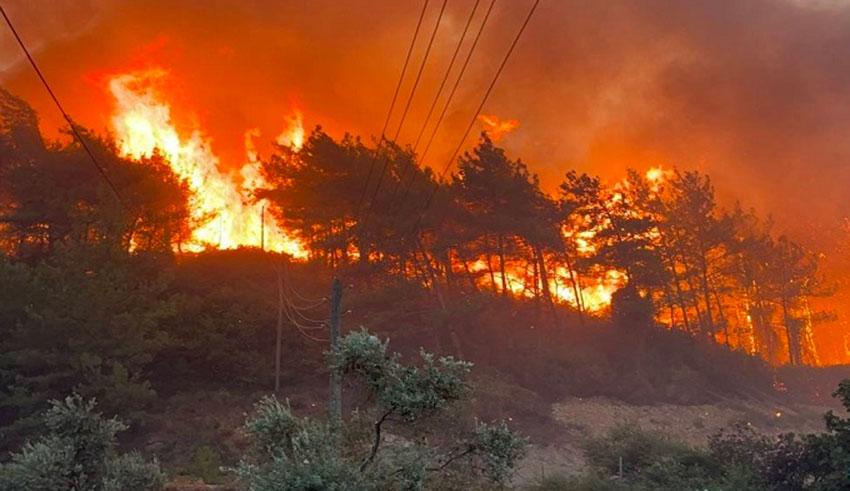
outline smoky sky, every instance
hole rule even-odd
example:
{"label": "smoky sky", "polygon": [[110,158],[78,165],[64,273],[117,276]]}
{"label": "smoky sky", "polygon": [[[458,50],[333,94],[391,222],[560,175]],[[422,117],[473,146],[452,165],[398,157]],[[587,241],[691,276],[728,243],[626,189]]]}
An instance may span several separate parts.
{"label": "smoky sky", "polygon": [[[501,143],[514,156],[523,158],[552,190],[565,170],[575,168],[614,180],[628,167],[643,169],[656,165],[703,170],[711,175],[725,204],[738,200],[774,216],[780,225],[796,232],[836,227],[850,212],[845,193],[850,180],[850,3],[777,0],[711,1],[615,1],[543,0],[483,111],[521,122]],[[3,3],[71,113],[85,125],[106,130],[111,107],[104,81],[109,74],[157,65],[170,71],[165,91],[174,104],[174,117],[183,128],[201,127],[225,162],[240,165],[244,131],[257,127],[270,142],[295,104],[304,111],[308,126],[320,124],[337,136],[347,131],[369,138],[379,133],[422,2],[418,1],[130,1],[96,0],[82,1],[14,0]],[[431,166],[443,167],[532,2],[521,0],[498,0],[428,162]],[[400,140],[408,144],[414,140],[474,0],[450,0]],[[7,32],[0,36],[1,82],[36,106],[45,121],[59,121]],[[411,65],[418,69],[426,35],[433,26],[441,1],[431,0]],[[476,29],[489,0],[482,0],[472,30]],[[404,101],[414,77],[410,73],[401,93]]]}

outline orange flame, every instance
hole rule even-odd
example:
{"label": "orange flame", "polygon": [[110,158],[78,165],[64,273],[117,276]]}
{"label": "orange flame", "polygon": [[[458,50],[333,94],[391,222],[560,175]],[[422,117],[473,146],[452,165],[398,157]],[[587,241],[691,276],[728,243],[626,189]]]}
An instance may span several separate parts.
{"label": "orange flame", "polygon": [[293,150],[298,151],[302,148],[305,138],[305,134],[303,122],[303,115],[301,111],[295,108],[294,114],[286,118],[287,119],[288,127],[276,137],[276,142],[280,145],[291,147]]}
{"label": "orange flame", "polygon": [[478,116],[478,120],[482,123],[484,130],[493,141],[497,142],[503,138],[507,134],[516,129],[519,125],[519,121],[515,119],[509,119],[503,120],[498,117],[499,116],[482,114]]}
{"label": "orange flame", "polygon": [[[604,311],[610,306],[613,294],[625,284],[625,274],[617,270],[612,269],[604,272],[595,277],[587,277],[580,280],[579,292],[582,309],[591,313],[599,313]],[[554,277],[549,278],[548,285],[555,301],[565,303],[578,308],[579,304],[574,288],[570,285],[570,277],[576,277],[576,273],[571,274],[567,268],[560,266],[556,268]],[[535,294],[535,288],[534,281],[523,268],[515,265],[506,266],[504,283],[511,294],[517,297],[533,298]],[[477,282],[481,286],[492,286],[498,291],[502,291],[502,274],[498,271],[493,271],[493,280],[496,284],[490,284],[490,277],[486,275],[480,276]],[[488,271],[493,265],[488,266],[486,258],[480,258],[470,265],[470,271],[478,273]]]}
{"label": "orange flame", "polygon": [[[138,159],[159,152],[177,175],[187,183],[190,191],[190,206],[193,231],[190,243],[183,245],[186,250],[199,251],[209,248],[231,249],[246,246],[263,246],[268,250],[288,253],[298,257],[306,257],[306,252],[300,244],[292,239],[271,220],[264,217],[265,201],[253,199],[253,192],[264,184],[259,168],[253,140],[260,133],[255,128],[246,132],[246,144],[247,162],[240,171],[241,178],[219,170],[219,159],[213,152],[209,139],[197,129],[187,136],[179,134],[171,118],[171,107],[155,90],[156,81],[166,75],[166,71],[155,69],[147,71],[122,74],[112,77],[109,82],[109,89],[115,100],[115,111],[111,120],[119,150],[123,156]],[[294,147],[297,141],[289,140]]]}

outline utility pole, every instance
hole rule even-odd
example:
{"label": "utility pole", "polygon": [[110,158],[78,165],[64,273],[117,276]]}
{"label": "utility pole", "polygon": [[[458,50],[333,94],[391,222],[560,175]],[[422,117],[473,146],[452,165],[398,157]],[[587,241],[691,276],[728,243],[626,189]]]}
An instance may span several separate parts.
{"label": "utility pole", "polygon": [[[330,377],[330,390],[328,408],[330,425],[338,436],[341,428],[342,420],[342,386],[341,373],[335,370],[331,370]],[[342,286],[339,278],[334,278],[332,285],[330,308],[330,346],[331,352],[335,351],[338,347],[340,334],[340,325],[342,290]]]}
{"label": "utility pole", "polygon": [[275,379],[274,388],[275,395],[279,392],[280,386],[280,374],[282,343],[283,317],[284,313],[283,280],[280,263],[276,263],[275,268],[277,276],[278,294],[278,313],[276,335]]}

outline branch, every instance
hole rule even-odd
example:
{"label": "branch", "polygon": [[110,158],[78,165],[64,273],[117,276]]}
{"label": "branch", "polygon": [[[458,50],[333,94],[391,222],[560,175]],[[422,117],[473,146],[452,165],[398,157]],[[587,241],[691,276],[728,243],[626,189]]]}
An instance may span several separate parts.
{"label": "branch", "polygon": [[450,456],[444,463],[437,467],[426,468],[426,470],[431,471],[441,471],[450,464],[455,461],[461,458],[474,452],[478,448],[474,445],[470,444],[464,451],[455,455]]}
{"label": "branch", "polygon": [[365,470],[368,465],[373,461],[377,453],[380,444],[381,436],[381,426],[395,410],[395,407],[391,407],[387,412],[383,414],[379,420],[375,422],[374,426],[375,432],[375,436],[370,454],[362,463],[359,469],[361,473]]}

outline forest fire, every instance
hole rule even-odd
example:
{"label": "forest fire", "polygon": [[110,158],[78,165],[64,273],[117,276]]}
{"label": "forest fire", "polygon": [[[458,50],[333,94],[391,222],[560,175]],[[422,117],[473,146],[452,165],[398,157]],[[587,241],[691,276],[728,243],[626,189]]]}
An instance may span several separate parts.
{"label": "forest fire", "polygon": [[[808,296],[816,295],[814,272],[807,253],[782,237],[774,239],[748,227],[750,219],[717,208],[709,180],[697,173],[676,171],[655,166],[642,173],[630,170],[627,177],[608,185],[596,178],[568,172],[559,197],[535,196],[535,181],[519,161],[511,161],[491,142],[517,126],[518,122],[486,117],[482,120],[489,128],[473,159],[457,164],[461,187],[457,189],[456,204],[473,212],[482,206],[481,199],[493,199],[498,207],[515,206],[517,215],[507,223],[521,224],[536,213],[536,220],[520,227],[543,227],[552,222],[560,232],[560,247],[521,236],[522,228],[500,231],[493,240],[485,234],[477,246],[489,252],[477,253],[468,264],[445,264],[444,269],[464,268],[479,288],[526,298],[569,304],[581,313],[598,315],[609,311],[615,292],[631,284],[654,308],[655,320],[669,327],[712,337],[715,341],[775,360],[787,358],[793,363],[819,363],[811,328],[818,316],[809,307]],[[170,105],[156,92],[157,80],[166,74],[158,70],[114,76],[108,85],[117,105],[112,122],[121,154],[137,159],[159,152],[191,190],[192,241],[186,249],[196,251],[206,248],[228,249],[265,244],[267,249],[296,255],[347,261],[359,256],[359,247],[368,232],[345,220],[326,225],[323,205],[362,185],[356,174],[348,174],[353,181],[329,197],[285,198],[303,194],[303,188],[316,192],[315,181],[354,165],[345,155],[356,158],[368,151],[353,139],[338,143],[318,136],[304,155],[299,151],[306,143],[302,113],[297,109],[287,120],[287,129],[275,138],[277,144],[292,150],[261,161],[255,144],[260,129],[252,128],[244,133],[246,160],[238,173],[224,173],[207,137],[199,130],[182,136],[172,122]],[[777,255],[775,261],[790,261],[799,271],[765,270],[758,262],[757,246]],[[808,286],[795,292],[770,285],[792,274]],[[254,197],[259,189],[275,193],[271,201]],[[500,186],[515,197],[490,194]],[[551,199],[551,205],[534,205],[540,199]],[[313,235],[324,228],[328,238],[318,238]],[[400,268],[413,278],[420,273]],[[298,215],[291,221],[286,215],[294,211]],[[437,259],[425,251],[428,262]],[[328,153],[314,145],[327,145]]]}
{"label": "forest fire", "polygon": [[[115,111],[111,122],[121,154],[135,159],[160,153],[174,171],[188,186],[191,192],[190,205],[193,223],[192,242],[186,245],[187,250],[199,251],[209,247],[229,249],[245,246],[262,246],[269,250],[304,256],[306,251],[271,220],[264,217],[265,201],[253,198],[253,192],[263,184],[252,139],[255,134],[249,131],[246,137],[247,161],[240,171],[241,177],[225,173],[219,167],[220,161],[213,151],[210,142],[199,129],[187,137],[179,134],[171,118],[171,107],[156,91],[156,82],[167,74],[162,70],[149,70],[144,72],[121,74],[110,79],[109,88],[115,100]],[[304,134],[301,112],[289,118],[290,125],[277,139],[278,143],[298,150],[303,143]]]}
{"label": "forest fire", "polygon": [[[779,213],[764,197],[780,186],[755,186],[740,176],[707,171],[736,158],[684,142],[671,150],[666,139],[638,129],[648,121],[636,121],[614,106],[633,102],[616,91],[562,107],[544,105],[552,114],[514,105],[506,93],[532,100],[569,101],[569,97],[527,98],[529,88],[498,91],[474,112],[446,103],[446,126],[434,129],[436,147],[429,160],[408,149],[403,123],[416,126],[427,108],[429,75],[408,95],[402,91],[397,114],[372,114],[376,101],[393,87],[338,102],[332,84],[348,67],[306,77],[299,59],[261,81],[242,73],[256,47],[224,42],[209,46],[231,67],[217,84],[203,84],[211,75],[180,50],[196,48],[177,32],[147,46],[116,50],[115,59],[93,61],[82,74],[102,98],[87,108],[69,107],[69,112],[90,128],[107,123],[122,164],[103,160],[115,168],[154,157],[152,168],[161,167],[169,186],[184,187],[177,214],[175,201],[141,205],[151,217],[134,221],[123,240],[133,252],[154,247],[181,252],[250,247],[286,252],[337,268],[368,262],[382,273],[402,276],[427,288],[469,288],[571,307],[581,315],[607,316],[613,303],[635,292],[647,300],[656,323],[763,357],[774,363],[834,363],[850,356],[846,343],[846,293],[833,294],[848,271],[844,252],[817,255],[840,240],[799,232],[798,217]],[[19,248],[64,241],[68,225],[38,223],[20,231],[10,243]],[[133,199],[155,189],[115,170],[117,181]],[[483,130],[477,145],[462,137],[458,159],[441,157],[455,148],[457,127]],[[399,136],[376,163],[383,150],[373,143],[384,119]],[[310,107],[309,119],[323,123],[312,132],[306,131],[302,100]],[[467,95],[481,74],[467,76],[459,94]],[[369,77],[351,81],[352,86],[377,87]],[[282,111],[279,90],[282,86],[291,99]],[[166,215],[180,218],[180,222],[159,227]],[[817,219],[824,205],[805,216]],[[699,138],[699,142],[726,142],[719,138]],[[687,126],[664,123],[665,131]],[[188,91],[170,90],[174,81]],[[650,113],[669,115],[662,106]],[[37,106],[39,116],[52,114]]]}
{"label": "forest fire", "polygon": [[271,2],[0,0],[0,268],[0,490],[123,489],[448,489],[840,489],[850,490],[850,281],[850,138],[850,1],[670,2],[615,0],[611,2],[469,1]]}
{"label": "forest fire", "polygon": [[[244,135],[246,161],[236,174],[221,171],[219,158],[213,151],[210,141],[199,128],[187,136],[180,134],[172,120],[172,107],[158,91],[159,83],[167,74],[166,70],[152,69],[148,71],[119,74],[109,80],[109,90],[115,102],[112,124],[119,150],[125,156],[136,159],[159,153],[191,190],[192,242],[180,246],[183,251],[197,252],[208,248],[227,249],[264,244],[267,250],[289,253],[297,257],[305,257],[308,251],[270,216],[264,216],[268,201],[254,198],[254,191],[268,186],[263,176],[256,141],[261,135],[259,128],[249,128]],[[577,272],[559,266],[546,282],[555,300],[566,303],[590,313],[600,313],[609,307],[613,293],[625,283],[623,272],[612,269],[582,278],[577,289],[566,286],[578,276]],[[504,283],[498,271],[492,278],[495,288],[500,289],[504,285],[514,296],[533,297],[541,287],[541,280],[529,272],[527,267],[512,265],[504,273]],[[304,145],[305,135],[302,111],[296,108],[286,119],[286,128],[274,139],[277,144],[298,151]],[[483,115],[479,118],[494,142],[516,128],[520,123],[515,120],[503,120],[495,116]],[[575,238],[578,250],[585,254],[593,252],[590,243],[596,232],[583,230]],[[481,259],[472,266],[475,271],[487,271],[486,261]],[[652,169],[648,175],[657,172],[656,181],[666,175],[659,169]]]}

